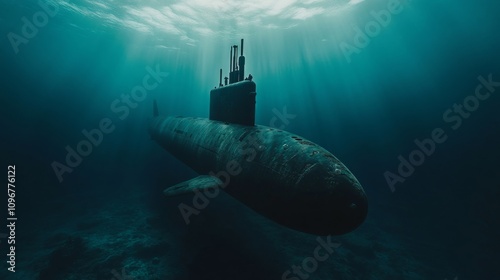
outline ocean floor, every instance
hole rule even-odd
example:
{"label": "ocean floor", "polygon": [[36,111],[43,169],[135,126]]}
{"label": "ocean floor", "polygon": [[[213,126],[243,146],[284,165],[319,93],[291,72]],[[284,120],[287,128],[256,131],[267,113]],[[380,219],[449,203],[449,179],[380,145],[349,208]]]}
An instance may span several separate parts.
{"label": "ocean floor", "polygon": [[[53,211],[52,217],[40,218],[30,229],[30,233],[18,240],[26,240],[17,253],[16,272],[7,274],[5,267],[0,274],[1,279],[79,280],[86,279],[126,280],[161,279],[217,280],[276,279],[346,280],[405,279],[453,279],[453,269],[439,250],[412,240],[400,240],[397,235],[384,231],[373,224],[369,218],[364,225],[352,233],[337,237],[318,237],[283,228],[256,214],[225,194],[219,195],[197,216],[193,216],[191,224],[186,225],[176,206],[181,202],[190,203],[190,197],[167,198],[154,194],[137,195],[133,192],[124,192],[113,198],[102,198],[96,193],[84,199],[71,198],[60,205],[64,212]],[[327,249],[321,245],[329,242],[336,245]],[[294,273],[294,266],[301,268],[298,273]]]}

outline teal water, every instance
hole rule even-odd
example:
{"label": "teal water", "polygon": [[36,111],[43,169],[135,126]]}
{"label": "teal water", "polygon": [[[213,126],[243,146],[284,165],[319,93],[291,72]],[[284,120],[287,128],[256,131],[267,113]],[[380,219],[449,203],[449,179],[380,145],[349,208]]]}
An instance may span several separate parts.
{"label": "teal water", "polygon": [[[342,244],[342,254],[310,275],[310,279],[494,279],[500,274],[494,263],[500,256],[498,205],[499,198],[498,147],[500,117],[498,113],[500,70],[499,3],[492,1],[441,1],[393,0],[294,1],[290,0],[237,2],[223,1],[7,1],[0,3],[0,52],[2,128],[2,165],[17,164],[19,184],[18,211],[21,221],[17,230],[19,243],[18,272],[7,274],[8,279],[50,279],[99,279],[117,277],[110,271],[124,267],[138,279],[251,279],[279,279],[288,268],[313,253],[316,238],[282,229],[251,213],[226,197],[209,215],[198,217],[215,237],[231,223],[231,237],[251,245],[241,246],[196,235],[206,231],[205,226],[159,225],[151,227],[202,241],[198,243],[170,238],[168,244],[182,244],[169,251],[189,256],[150,255],[160,259],[161,269],[134,263],[134,256],[120,254],[121,260],[110,264],[91,257],[63,265],[67,270],[50,269],[50,255],[60,244],[40,245],[62,231],[96,245],[99,238],[90,234],[105,230],[104,222],[89,231],[77,231],[64,221],[84,221],[89,213],[131,197],[146,197],[136,205],[148,205],[159,220],[179,219],[175,203],[163,201],[160,195],[164,188],[197,175],[149,140],[146,121],[152,117],[152,101],[158,100],[160,114],[208,117],[209,90],[218,84],[220,67],[228,75],[229,47],[245,38],[246,72],[252,74],[257,85],[256,124],[269,125],[286,111],[290,119],[278,119],[277,125],[324,146],[346,164],[363,185],[370,201],[370,216],[360,229],[338,239]],[[115,128],[70,172],[57,175],[53,162],[66,164],[67,145],[74,149],[85,137],[81,130],[97,129],[104,118]],[[419,148],[415,141],[431,138],[436,128],[443,131],[442,139],[408,177],[397,170],[402,158],[408,160],[411,153]],[[129,105],[122,98],[130,96],[152,70],[159,73],[152,89]],[[229,265],[201,265],[215,258],[232,258]],[[224,217],[229,207],[236,207],[246,219]],[[164,272],[173,264],[165,259],[178,261],[173,275]],[[6,243],[1,238],[0,249],[5,259]],[[254,229],[245,228],[246,223],[256,220]],[[466,110],[460,114],[453,104],[462,105]],[[243,272],[235,277],[227,266]],[[145,230],[142,238],[156,239]],[[255,268],[240,264],[258,262]]]}

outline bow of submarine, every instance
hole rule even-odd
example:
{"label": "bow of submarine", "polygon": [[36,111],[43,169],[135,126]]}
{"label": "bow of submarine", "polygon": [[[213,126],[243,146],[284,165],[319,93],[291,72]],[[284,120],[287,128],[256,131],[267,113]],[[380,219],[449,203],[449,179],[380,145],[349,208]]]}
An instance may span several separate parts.
{"label": "bow of submarine", "polygon": [[294,183],[290,183],[282,192],[266,192],[265,196],[255,200],[252,208],[281,224],[299,231],[322,236],[331,235],[341,235],[352,231],[361,225],[367,217],[368,209],[368,203],[366,195],[361,185],[352,173],[337,159],[329,153],[329,156],[319,160],[311,165]]}
{"label": "bow of submarine", "polygon": [[368,207],[367,197],[360,183],[345,165],[328,151],[309,141],[297,140],[297,136],[284,131],[278,131],[260,126],[254,129],[260,131],[260,142],[265,148],[250,162],[240,159],[243,171],[225,191],[257,212],[284,226],[303,232],[319,235],[340,235],[352,231],[362,224],[367,215]]}
{"label": "bow of submarine", "polygon": [[[303,177],[299,183],[304,191],[295,200],[296,210],[291,212],[289,217],[294,220],[297,225],[302,231],[320,235],[341,235],[352,231],[362,224],[366,218],[368,210],[368,204],[366,195],[363,189],[355,177],[345,168],[340,175],[333,170],[329,170],[330,165],[325,168],[320,167],[314,168]],[[298,219],[299,214],[302,218]]]}

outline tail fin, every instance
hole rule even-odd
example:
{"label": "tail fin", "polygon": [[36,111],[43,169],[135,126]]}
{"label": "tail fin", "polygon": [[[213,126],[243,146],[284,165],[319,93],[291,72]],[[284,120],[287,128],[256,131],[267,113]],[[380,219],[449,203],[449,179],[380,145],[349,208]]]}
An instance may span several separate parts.
{"label": "tail fin", "polygon": [[155,100],[153,100],[153,116],[155,117],[159,116],[158,108],[157,103],[157,101]]}

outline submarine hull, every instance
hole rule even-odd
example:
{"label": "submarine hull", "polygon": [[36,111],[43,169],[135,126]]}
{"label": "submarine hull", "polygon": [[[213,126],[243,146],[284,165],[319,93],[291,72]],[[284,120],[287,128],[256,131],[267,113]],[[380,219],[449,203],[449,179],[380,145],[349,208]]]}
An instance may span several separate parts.
{"label": "submarine hull", "polygon": [[152,139],[178,159],[199,173],[214,176],[222,181],[224,191],[260,214],[284,226],[307,233],[322,235],[337,235],[349,232],[356,228],[365,220],[367,213],[367,199],[363,189],[352,173],[332,154],[318,145],[301,137],[282,130],[264,126],[248,126],[200,118],[186,117],[169,117],[157,116],[150,122],[149,131]]}

